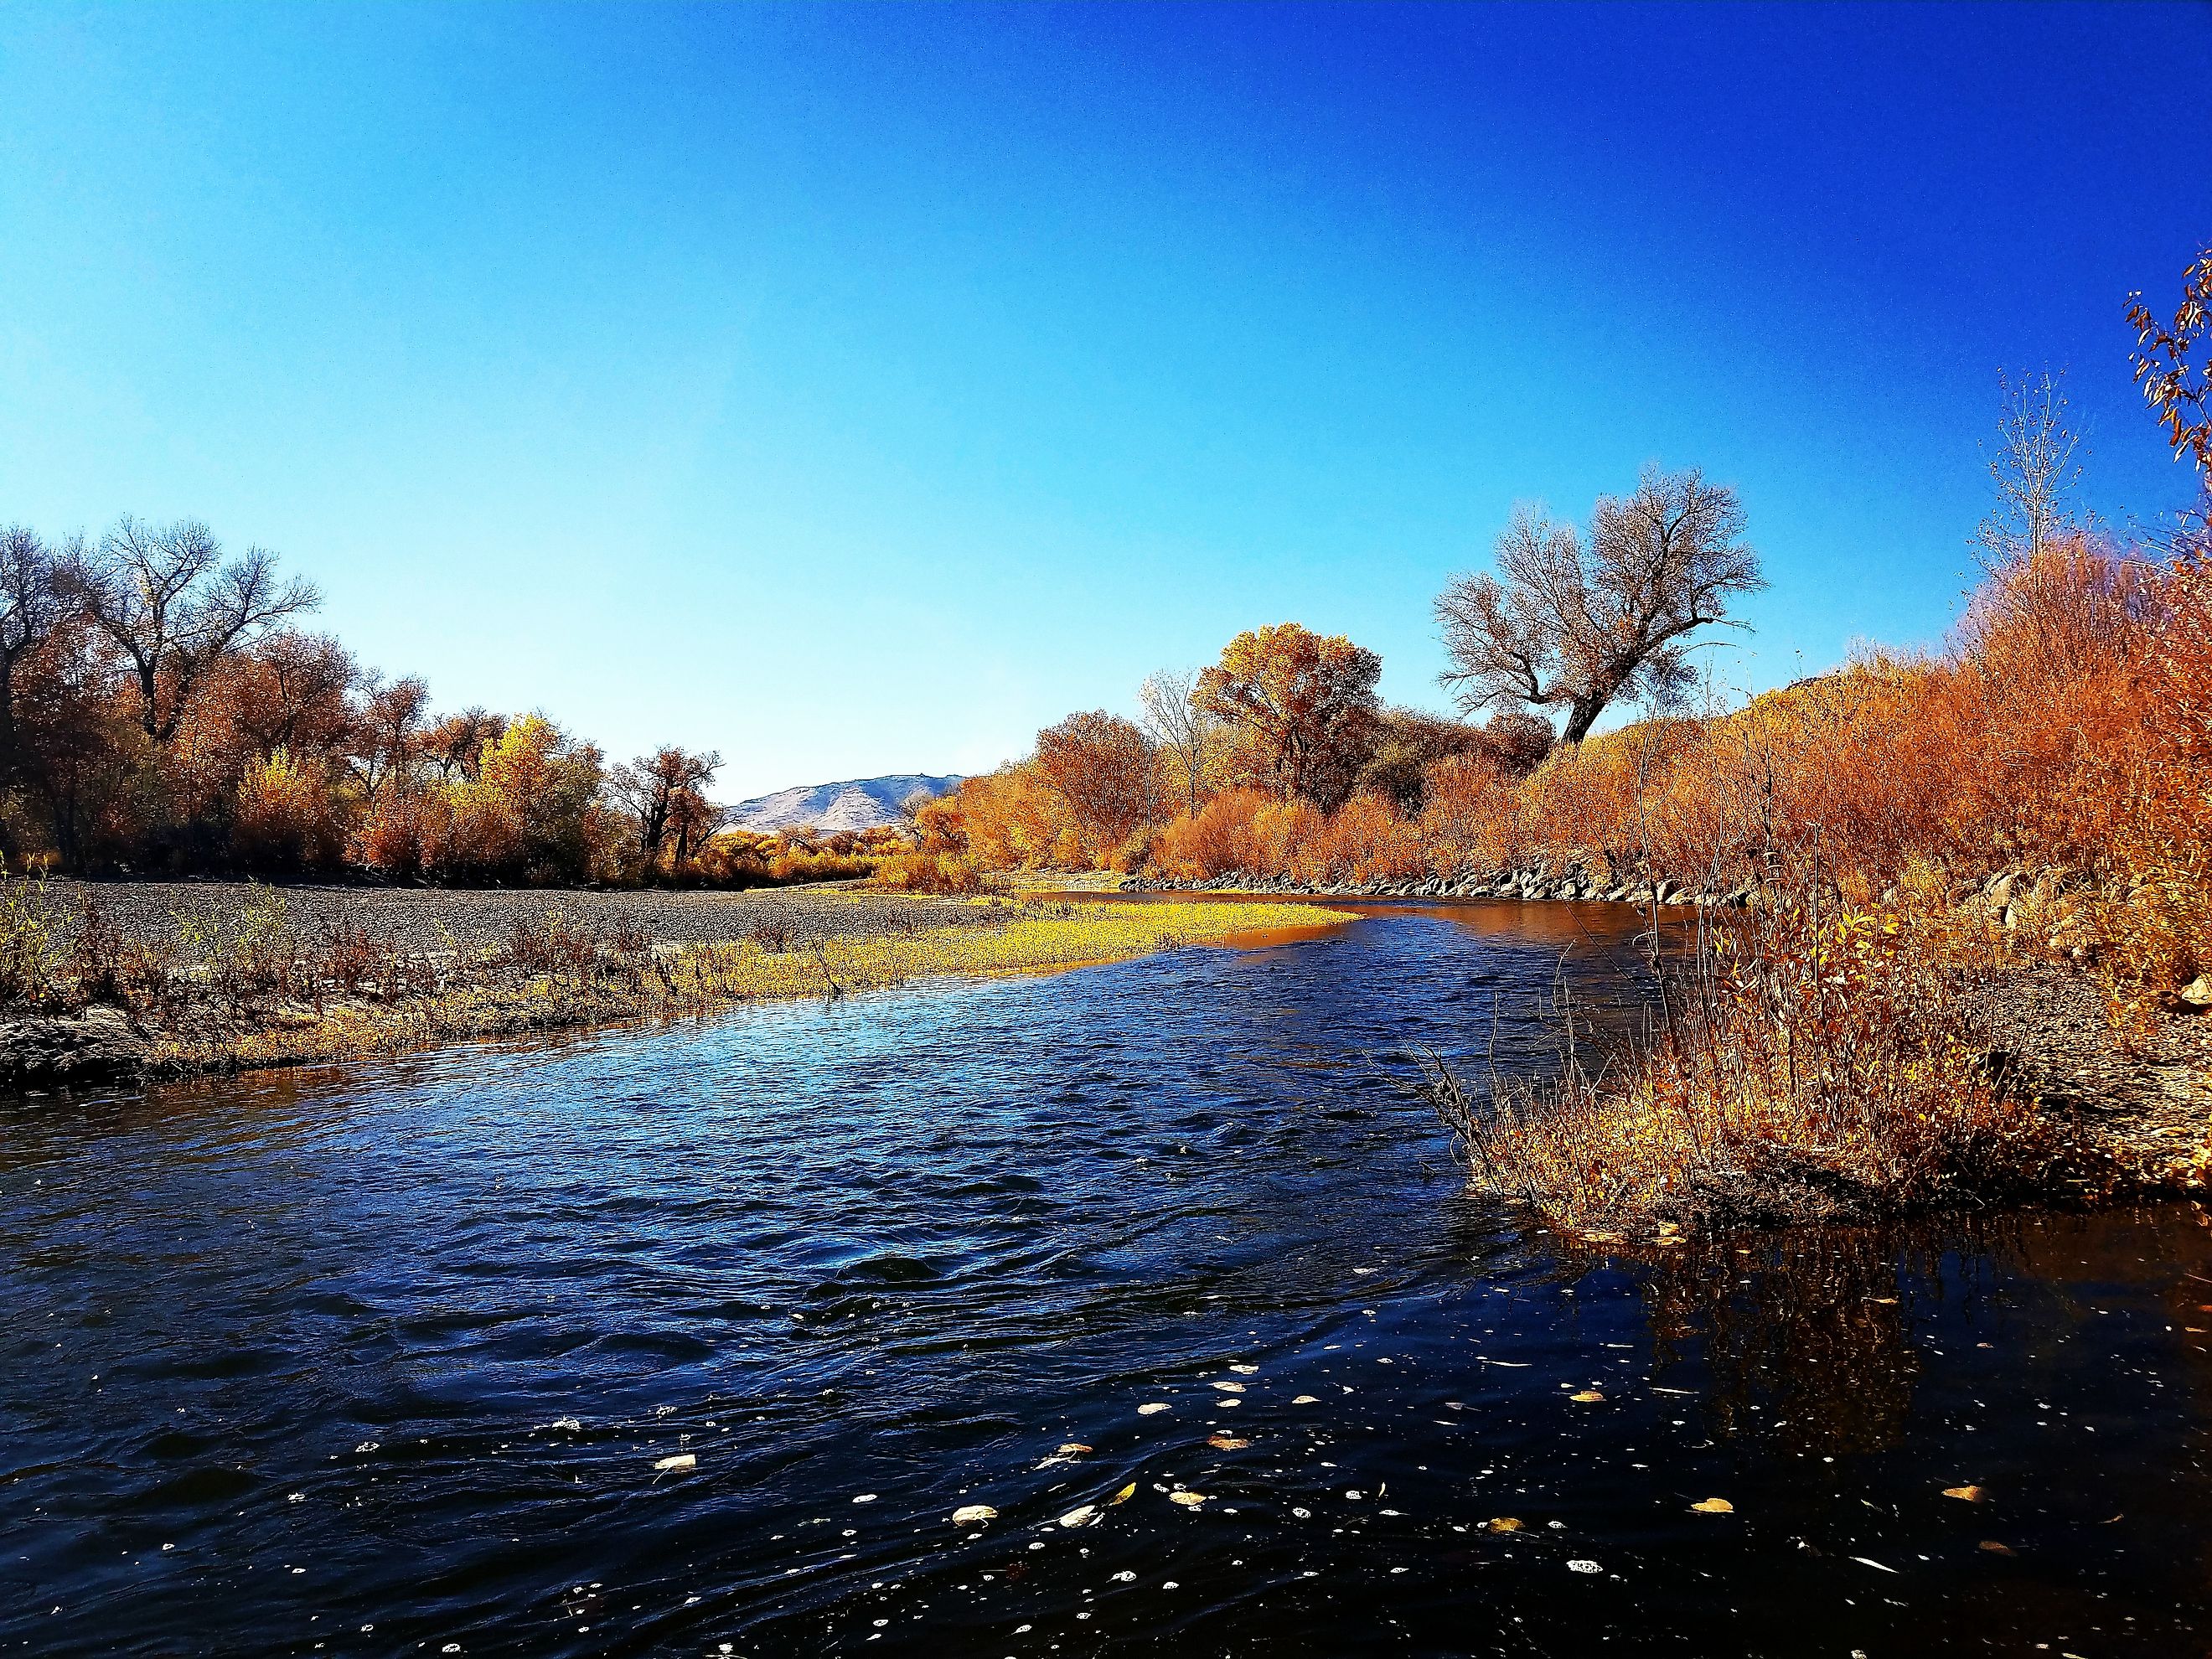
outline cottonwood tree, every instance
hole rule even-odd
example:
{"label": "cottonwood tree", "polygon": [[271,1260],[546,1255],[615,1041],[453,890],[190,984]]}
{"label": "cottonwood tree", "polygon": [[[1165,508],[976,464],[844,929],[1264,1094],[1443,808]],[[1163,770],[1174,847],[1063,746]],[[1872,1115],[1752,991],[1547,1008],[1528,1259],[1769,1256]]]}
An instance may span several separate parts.
{"label": "cottonwood tree", "polygon": [[672,857],[674,866],[680,869],[729,821],[730,808],[709,800],[699,788],[679,789],[670,799],[666,828],[676,838]]}
{"label": "cottonwood tree", "polygon": [[1999,374],[2001,408],[1996,452],[1985,452],[1985,461],[1998,505],[1979,523],[1975,537],[1978,556],[1985,571],[1993,574],[2023,558],[2035,559],[2061,539],[2086,527],[2072,502],[2082,473],[2075,458],[2081,442],[2067,422],[2068,403],[2057,378],[2046,371],[2037,380],[2014,382]]}
{"label": "cottonwood tree", "polygon": [[609,778],[609,792],[617,804],[637,821],[639,853],[649,866],[657,861],[684,797],[679,830],[678,864],[687,856],[700,820],[705,790],[711,784],[722,762],[718,752],[692,753],[672,744],[613,768]]}
{"label": "cottonwood tree", "polygon": [[24,760],[17,720],[17,674],[26,659],[48,643],[71,612],[69,574],[82,550],[71,544],[54,549],[27,526],[12,526],[0,530],[0,778],[12,780],[22,774]]}
{"label": "cottonwood tree", "polygon": [[487,747],[503,739],[508,725],[505,716],[474,706],[435,722],[423,739],[424,758],[437,768],[441,780],[449,783],[456,780],[472,781],[480,778],[483,755]]}
{"label": "cottonwood tree", "polygon": [[408,788],[415,780],[426,748],[423,725],[428,702],[428,683],[420,676],[407,676],[386,684],[378,675],[364,676],[351,762],[365,798],[374,805],[388,787]]}
{"label": "cottonwood tree", "polygon": [[1100,710],[1074,714],[1038,734],[1035,763],[1038,775],[1066,803],[1081,834],[1095,848],[1108,849],[1117,846],[1153,817],[1158,788],[1158,757],[1150,738],[1131,720]]}
{"label": "cottonwood tree", "polygon": [[1183,779],[1186,810],[1194,818],[1201,803],[1209,763],[1218,751],[1223,737],[1221,721],[1199,707],[1194,698],[1200,676],[1198,670],[1161,670],[1146,678],[1139,691],[1146,733],[1163,753],[1172,757]]}
{"label": "cottonwood tree", "polygon": [[1330,808],[1342,801],[1373,744],[1379,707],[1376,689],[1381,672],[1381,658],[1343,636],[1320,636],[1294,623],[1241,633],[1224,647],[1219,662],[1201,673],[1192,700],[1199,713],[1233,728],[1246,750],[1249,770],[1255,781],[1271,785],[1285,800],[1297,794]]}
{"label": "cottonwood tree", "polygon": [[173,738],[192,696],[211,669],[285,619],[318,609],[321,598],[313,586],[301,579],[279,581],[276,555],[258,546],[228,562],[205,524],[188,520],[161,529],[125,516],[106,534],[76,571],[76,588],[85,611],[129,661],[139,698],[138,719],[148,738],[166,744]]}
{"label": "cottonwood tree", "polygon": [[1727,614],[1733,599],[1765,587],[1756,551],[1742,541],[1745,514],[1732,488],[1708,483],[1698,470],[1670,474],[1652,468],[1626,497],[1602,496],[1595,506],[1587,538],[1532,506],[1517,507],[1496,545],[1498,573],[1455,578],[1435,604],[1451,667],[1440,677],[1468,712],[1502,704],[1565,709],[1564,742],[1579,743],[1607,707],[1620,698],[1640,698],[1662,708],[1677,704],[1694,678],[1688,659],[1693,634],[1712,626],[1747,627]]}

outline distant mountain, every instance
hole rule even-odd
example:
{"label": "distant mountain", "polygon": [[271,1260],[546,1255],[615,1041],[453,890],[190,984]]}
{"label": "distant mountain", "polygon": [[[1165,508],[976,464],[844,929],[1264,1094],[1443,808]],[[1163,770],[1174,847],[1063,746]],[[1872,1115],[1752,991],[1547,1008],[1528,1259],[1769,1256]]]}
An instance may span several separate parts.
{"label": "distant mountain", "polygon": [[793,787],[734,805],[731,822],[736,827],[763,833],[807,824],[824,832],[872,828],[902,822],[901,805],[915,795],[935,796],[956,788],[963,780],[959,775],[897,775]]}

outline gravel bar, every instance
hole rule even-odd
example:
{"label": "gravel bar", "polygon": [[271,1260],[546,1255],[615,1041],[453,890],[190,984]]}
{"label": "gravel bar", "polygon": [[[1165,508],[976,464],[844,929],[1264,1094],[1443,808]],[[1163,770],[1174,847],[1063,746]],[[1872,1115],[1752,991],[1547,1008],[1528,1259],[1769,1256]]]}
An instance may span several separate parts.
{"label": "gravel bar", "polygon": [[82,882],[58,879],[40,883],[7,882],[6,899],[45,907],[57,935],[71,938],[87,905],[96,904],[107,923],[125,939],[149,944],[173,941],[187,920],[205,923],[239,915],[252,902],[280,902],[292,928],[307,942],[339,927],[355,927],[420,952],[492,945],[506,941],[518,921],[537,923],[555,910],[586,927],[607,931],[628,919],[656,941],[681,944],[742,940],[763,922],[781,922],[796,942],[955,925],[998,926],[1010,915],[1006,909],[924,897],[878,894],[843,884],[725,891],[378,888],[332,884],[266,885],[240,882]]}

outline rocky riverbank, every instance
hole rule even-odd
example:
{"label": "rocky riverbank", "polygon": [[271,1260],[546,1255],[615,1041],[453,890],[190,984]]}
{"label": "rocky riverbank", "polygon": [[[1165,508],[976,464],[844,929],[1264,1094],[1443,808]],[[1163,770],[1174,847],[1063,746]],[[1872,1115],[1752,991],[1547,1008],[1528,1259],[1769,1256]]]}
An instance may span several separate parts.
{"label": "rocky riverbank", "polygon": [[1131,876],[1121,884],[1121,890],[1145,892],[1239,892],[1265,895],[1424,899],[1491,899],[1573,902],[1624,902],[1644,905],[1742,907],[1753,902],[1757,890],[1748,885],[1719,889],[1668,879],[1614,881],[1576,865],[1555,872],[1543,866],[1445,878],[1316,885],[1285,878],[1233,873],[1210,880],[1180,880],[1165,877]]}

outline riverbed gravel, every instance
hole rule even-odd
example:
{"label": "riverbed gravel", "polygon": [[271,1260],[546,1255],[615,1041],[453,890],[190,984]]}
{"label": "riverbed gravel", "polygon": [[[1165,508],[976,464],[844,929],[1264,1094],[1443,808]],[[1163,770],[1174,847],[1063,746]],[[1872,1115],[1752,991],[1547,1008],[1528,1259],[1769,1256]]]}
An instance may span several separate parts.
{"label": "riverbed gravel", "polygon": [[150,944],[173,942],[189,926],[235,921],[253,904],[280,903],[291,928],[307,942],[340,927],[356,928],[415,951],[480,948],[507,940],[518,922],[537,924],[555,910],[582,927],[609,933],[627,921],[659,943],[692,944],[743,939],[764,925],[781,924],[794,943],[957,924],[991,926],[1004,921],[1008,910],[928,898],[875,893],[843,885],[718,891],[385,888],[306,884],[272,886],[238,882],[51,882],[8,884],[9,899],[43,908],[58,939],[71,938],[88,907],[94,905],[123,938]]}

